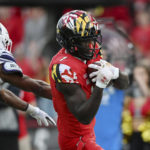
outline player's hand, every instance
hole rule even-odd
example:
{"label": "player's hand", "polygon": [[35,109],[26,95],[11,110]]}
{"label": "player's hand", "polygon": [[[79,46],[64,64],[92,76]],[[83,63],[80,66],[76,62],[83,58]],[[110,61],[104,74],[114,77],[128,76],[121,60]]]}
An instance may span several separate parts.
{"label": "player's hand", "polygon": [[110,81],[113,77],[113,73],[111,72],[109,68],[103,65],[104,66],[100,66],[96,64],[90,64],[88,67],[98,70],[94,72],[93,72],[90,74],[89,75],[90,78],[92,78],[92,82],[96,82],[96,86],[100,88],[106,88]]}
{"label": "player's hand", "polygon": [[44,124],[45,126],[49,126],[51,123],[51,125],[55,125],[56,127],[56,123],[55,122],[48,114],[41,110],[37,107],[35,107],[29,104],[27,109],[26,112],[31,116],[37,120],[38,125],[42,126],[40,125]]}
{"label": "player's hand", "polygon": [[106,61],[101,59],[100,61],[96,61],[96,63],[100,64],[103,68],[104,66],[109,68],[113,75],[113,78],[111,79],[117,79],[119,76],[119,68],[113,66],[113,65]]}

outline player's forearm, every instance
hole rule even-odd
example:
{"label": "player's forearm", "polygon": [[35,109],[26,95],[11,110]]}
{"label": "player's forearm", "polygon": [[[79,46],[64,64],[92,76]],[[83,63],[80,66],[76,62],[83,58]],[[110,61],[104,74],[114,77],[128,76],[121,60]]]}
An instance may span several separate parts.
{"label": "player's forearm", "polygon": [[114,80],[113,81],[113,86],[118,89],[126,89],[129,85],[129,80],[128,75],[123,74],[125,73],[119,72],[119,78],[118,78]]}
{"label": "player's forearm", "polygon": [[47,98],[51,100],[52,98],[51,89],[50,85],[45,82],[41,80],[35,80],[39,87],[36,91],[35,89],[35,94],[37,94],[39,96]]}
{"label": "player's forearm", "polygon": [[80,122],[84,124],[88,124],[92,121],[96,114],[99,108],[99,106],[101,102],[103,91],[103,89],[101,89],[95,86],[92,94],[90,98],[81,104],[78,109],[78,117]]}
{"label": "player's forearm", "polygon": [[25,101],[22,100],[10,91],[6,89],[2,89],[1,91],[0,89],[0,96],[3,101],[10,106],[11,106],[17,109],[24,111],[27,109],[28,105]]}
{"label": "player's forearm", "polygon": [[45,82],[41,80],[39,80],[33,79],[25,75],[21,78],[20,77],[20,82],[15,83],[14,85],[26,91],[31,92],[32,92],[36,95],[46,98],[51,99],[52,97],[51,93],[51,89],[50,85]]}
{"label": "player's forearm", "polygon": [[34,91],[35,94],[41,97],[48,98],[46,99],[52,100],[52,97],[50,85],[49,87],[41,87],[37,90]]}

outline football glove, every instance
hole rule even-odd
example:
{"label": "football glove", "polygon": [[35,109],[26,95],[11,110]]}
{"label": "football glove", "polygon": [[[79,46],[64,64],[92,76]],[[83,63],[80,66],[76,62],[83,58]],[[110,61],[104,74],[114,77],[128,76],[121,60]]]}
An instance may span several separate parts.
{"label": "football glove", "polygon": [[103,67],[104,66],[109,68],[113,75],[113,78],[111,79],[117,79],[119,76],[119,68],[113,66],[113,65],[106,61],[101,59],[102,60],[98,61],[95,62],[99,64]]}
{"label": "football glove", "polygon": [[95,64],[91,64],[87,66],[91,68],[98,70],[89,74],[89,77],[92,78],[92,82],[96,82],[96,86],[100,88],[106,88],[110,81],[113,77],[113,75],[109,68],[105,66],[106,65],[100,66]]}
{"label": "football glove", "polygon": [[45,126],[49,126],[51,123],[51,125],[55,125],[56,127],[56,123],[55,122],[48,114],[41,110],[37,107],[35,107],[29,104],[27,109],[26,112],[31,116],[36,119],[39,126],[41,126],[43,123]]}

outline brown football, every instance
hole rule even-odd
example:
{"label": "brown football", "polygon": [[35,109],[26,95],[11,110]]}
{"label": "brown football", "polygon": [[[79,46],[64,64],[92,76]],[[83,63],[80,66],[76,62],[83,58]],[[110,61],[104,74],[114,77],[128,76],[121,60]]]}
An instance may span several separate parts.
{"label": "brown football", "polygon": [[[89,77],[89,74],[93,72],[97,71],[97,69],[89,68],[88,66],[87,71],[88,77],[92,83],[91,79],[93,79]],[[111,85],[112,85],[113,81],[112,83],[112,80],[111,80],[108,85],[107,87]],[[102,66],[100,64],[95,62],[95,63],[92,64],[96,64],[100,66]]]}
{"label": "brown football", "polygon": [[[89,77],[89,74],[93,72],[97,71],[97,69],[89,68],[88,66],[87,70],[87,74],[90,81],[91,81],[92,78]],[[95,62],[92,64],[96,64],[100,66],[100,64]]]}
{"label": "brown football", "polygon": [[[90,73],[97,71],[97,69],[89,68],[88,66],[87,71],[88,77]],[[93,64],[98,64],[96,65],[102,66],[98,63],[94,62]]]}

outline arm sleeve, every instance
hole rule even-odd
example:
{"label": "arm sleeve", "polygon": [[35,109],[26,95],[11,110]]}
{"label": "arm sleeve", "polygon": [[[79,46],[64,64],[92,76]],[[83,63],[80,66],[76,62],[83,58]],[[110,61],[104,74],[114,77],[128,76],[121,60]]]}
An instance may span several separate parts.
{"label": "arm sleeve", "polygon": [[14,62],[6,62],[2,64],[2,71],[7,74],[15,74],[13,73],[17,74],[22,77],[23,76],[22,69]]}
{"label": "arm sleeve", "polygon": [[0,52],[0,64],[2,64],[2,71],[7,74],[13,74],[11,73],[15,74],[14,73],[21,75],[19,76],[23,76],[22,70],[16,63],[15,59],[11,53],[7,51],[4,51]]}

